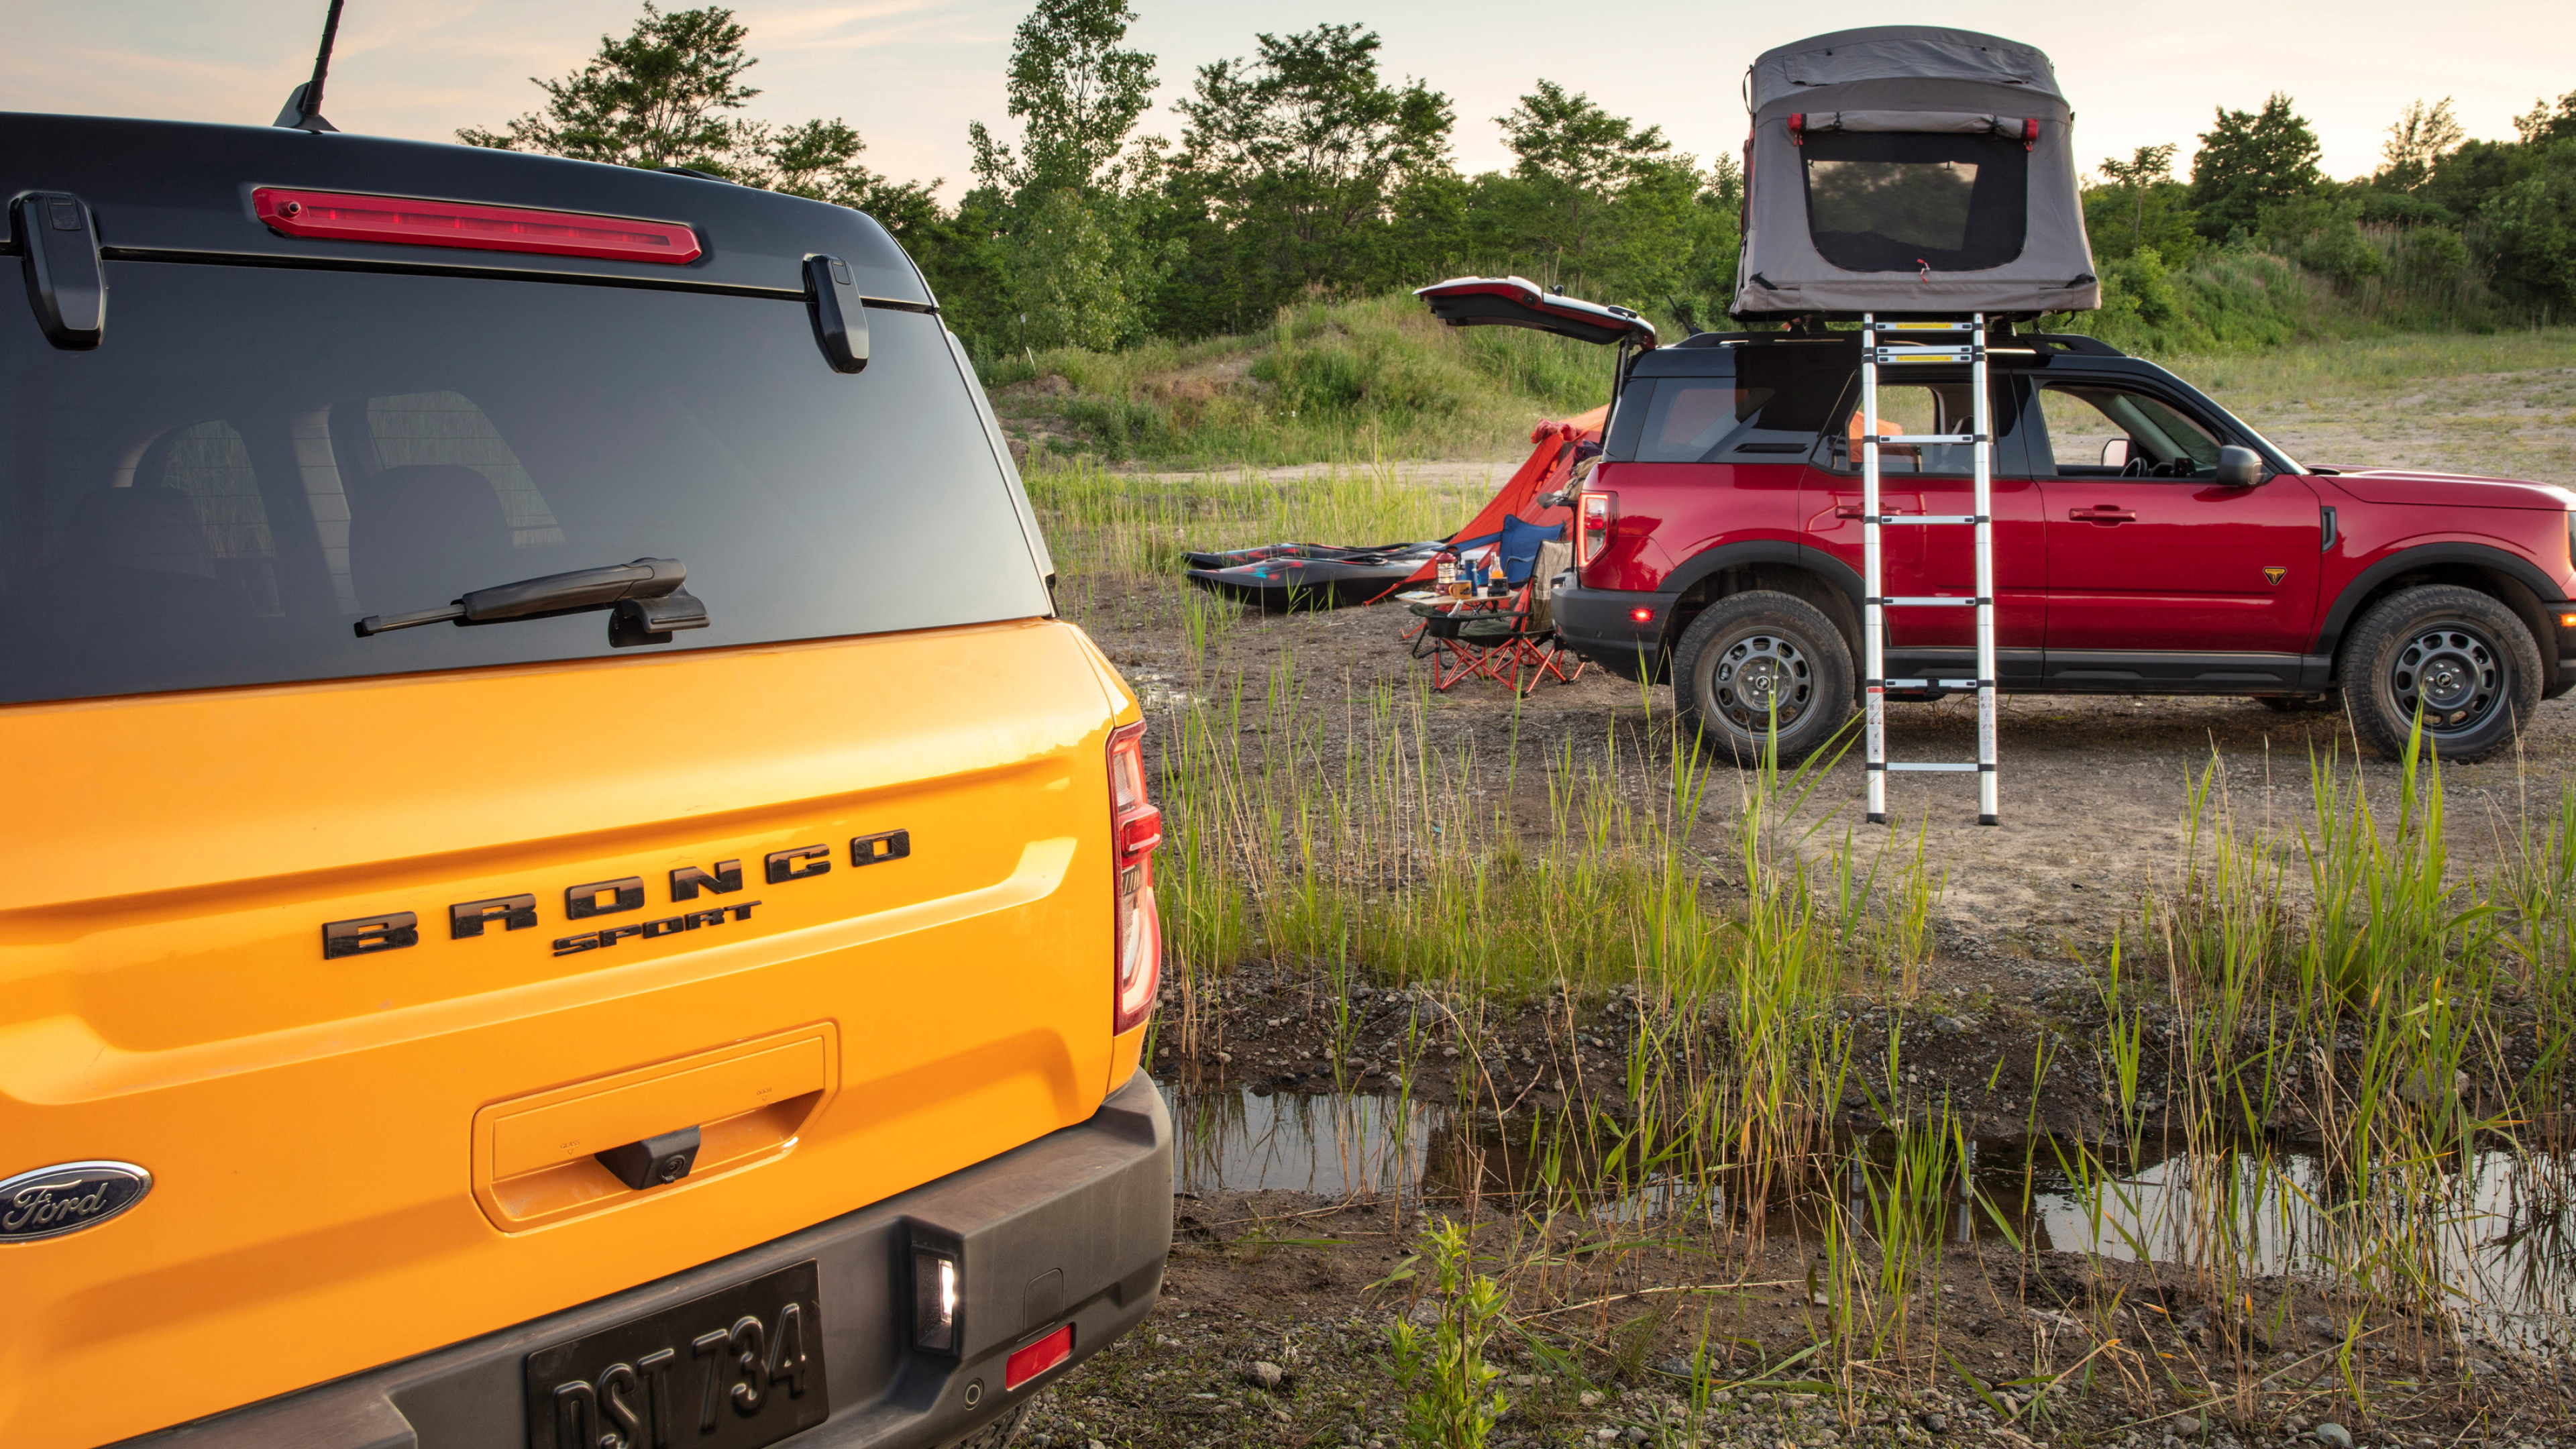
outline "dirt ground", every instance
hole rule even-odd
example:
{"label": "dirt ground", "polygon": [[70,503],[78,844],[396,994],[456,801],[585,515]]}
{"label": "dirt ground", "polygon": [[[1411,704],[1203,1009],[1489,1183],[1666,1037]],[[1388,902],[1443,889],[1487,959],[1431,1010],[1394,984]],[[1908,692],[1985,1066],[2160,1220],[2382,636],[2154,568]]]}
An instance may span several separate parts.
{"label": "dirt ground", "polygon": [[[2556,1344],[2518,1355],[2394,1322],[2370,1323],[2358,1360],[2375,1384],[2372,1412],[2340,1427],[2315,1420],[2341,1372],[2316,1307],[2275,1281],[2230,1308],[2144,1268],[2066,1253],[2030,1257],[1984,1240],[1954,1250],[1919,1296],[1922,1323],[1942,1322],[1950,1373],[1881,1364],[1836,1387],[1800,1381],[1801,1354],[1829,1332],[1798,1235],[1663,1238],[1587,1254],[1579,1222],[1536,1245],[1564,1270],[1522,1295],[1494,1351],[1510,1407],[1493,1433],[1496,1446],[1936,1444],[2239,1448],[2263,1441],[2418,1446],[2566,1443],[2572,1372]],[[2043,1128],[2093,1138],[2098,1087],[2076,1052],[2062,1084],[2001,1070],[2045,1035],[2084,1037],[2096,970],[2116,930],[2133,929],[2141,893],[2176,876],[2195,771],[2217,768],[2216,800],[2271,845],[2296,896],[2300,826],[2312,820],[2311,761],[2333,757],[2393,806],[2396,766],[2359,754],[2339,715],[2276,713],[2252,700],[2017,696],[2001,705],[2002,824],[1979,828],[1971,778],[1898,776],[1891,785],[1892,826],[1861,823],[1858,752],[1829,771],[1805,808],[1809,853],[1924,846],[1945,879],[1921,1002],[1901,1016],[1922,1093],[1944,1090],[1990,1125],[2050,1099]],[[1393,1446],[1401,1442],[1401,1397],[1383,1363],[1387,1325],[1422,1308],[1418,1281],[1387,1281],[1414,1246],[1420,1206],[1275,1191],[1218,1191],[1177,1201],[1178,1236],[1163,1299],[1144,1327],[1073,1374],[1031,1413],[1025,1441],[1048,1449],[1235,1444]],[[1304,976],[1251,967],[1229,979],[1192,1050],[1165,1040],[1157,1075],[1263,1093],[1388,1089],[1411,1040],[1411,1089],[1448,1097],[1479,1073],[1498,1098],[1546,1108],[1615,1078],[1623,1050],[1618,1001],[1528,1003],[1473,1039],[1405,1030],[1440,1004],[1421,994],[1358,989],[1355,1034],[1334,1046]],[[2321,397],[2230,401],[2296,455],[2347,467],[2382,464],[2515,474],[2576,487],[2576,368],[2383,388],[2356,406]],[[1162,720],[1194,690],[1241,671],[1253,693],[1284,654],[1308,706],[1329,722],[1377,685],[1413,691],[1424,669],[1397,636],[1407,619],[1384,608],[1243,619],[1194,661],[1173,587],[1089,581],[1067,598],[1072,610]],[[1669,695],[1596,670],[1520,699],[1478,682],[1431,699],[1434,742],[1535,761],[1571,740],[1579,759],[1669,710]],[[2576,780],[2576,697],[2543,705],[2514,754],[2442,770],[2456,867],[2485,870]],[[1973,700],[1890,706],[1890,751],[1900,759],[1971,758]],[[1479,1245],[1522,1258],[1533,1226],[1488,1198]],[[2174,1390],[2223,1358],[2252,1386],[2212,1403]],[[1425,479],[1502,478],[1508,463],[1399,464]],[[2082,1361],[2094,1390],[2022,1397]],[[1545,793],[1525,790],[1513,805],[1532,831],[1546,823]],[[1705,1336],[1724,1361],[1698,1371],[1681,1356]],[[1863,1038],[1890,1018],[1862,993]],[[1736,810],[1721,779],[1712,812]]]}
{"label": "dirt ground", "polygon": [[[1793,1446],[1974,1444],[2244,1449],[2261,1442],[2297,1443],[2328,1418],[2315,1406],[2340,1387],[2339,1328],[2313,1298],[2267,1287],[2231,1315],[2173,1274],[2064,1252],[2029,1257],[1997,1245],[1955,1248],[1907,1294],[1910,1336],[1942,1335],[1942,1357],[1917,1367],[1886,1351],[1844,1379],[1821,1379],[1813,1347],[1836,1332],[1836,1295],[1816,1279],[1814,1246],[1792,1234],[1639,1240],[1578,1219],[1532,1224],[1487,1217],[1472,1236],[1480,1254],[1544,1255],[1560,1265],[1514,1306],[1520,1328],[1499,1331],[1487,1350],[1506,1406],[1489,1441],[1499,1449],[1533,1446]],[[1401,1317],[1427,1327],[1439,1311],[1407,1269],[1421,1219],[1392,1201],[1332,1202],[1293,1192],[1190,1194],[1177,1203],[1175,1245],[1162,1296],[1149,1320],[1037,1403],[1025,1431],[1036,1449],[1120,1445],[1338,1445],[1382,1449],[1403,1443],[1401,1402],[1384,1367],[1388,1326]],[[2381,1318],[2364,1326],[2354,1355],[2381,1387],[2367,1421],[2349,1414],[2351,1442],[2414,1449],[2465,1444],[2562,1444],[2567,1367],[2438,1341]],[[2251,1387],[2239,1396],[2184,1405],[2160,1392],[2165,1384],[2238,1375]]]}

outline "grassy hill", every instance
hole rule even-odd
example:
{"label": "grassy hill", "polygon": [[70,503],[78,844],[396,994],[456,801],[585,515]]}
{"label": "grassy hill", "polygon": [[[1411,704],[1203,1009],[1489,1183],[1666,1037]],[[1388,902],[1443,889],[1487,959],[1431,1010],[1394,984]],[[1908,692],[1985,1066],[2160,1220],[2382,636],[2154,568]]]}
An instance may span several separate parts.
{"label": "grassy hill", "polygon": [[[1283,307],[1274,325],[1255,333],[1184,343],[1156,341],[1113,354],[1067,349],[990,358],[983,373],[1007,432],[1040,459],[1193,469],[1393,459],[1504,458],[1523,450],[1534,422],[1586,410],[1608,399],[1610,350],[1511,328],[1448,329],[1410,294]],[[2282,257],[2239,249],[2210,251],[2186,268],[2166,269],[2148,252],[2105,265],[2106,309],[2050,323],[2090,332],[2190,373],[2215,362],[2297,353],[2299,370],[2337,370],[2344,343],[2409,336],[2492,333],[2491,312],[2471,304],[2441,305],[2389,278],[2342,288]],[[1648,309],[1665,339],[1687,330]],[[2419,357],[2449,356],[2448,348],[2373,353]]]}

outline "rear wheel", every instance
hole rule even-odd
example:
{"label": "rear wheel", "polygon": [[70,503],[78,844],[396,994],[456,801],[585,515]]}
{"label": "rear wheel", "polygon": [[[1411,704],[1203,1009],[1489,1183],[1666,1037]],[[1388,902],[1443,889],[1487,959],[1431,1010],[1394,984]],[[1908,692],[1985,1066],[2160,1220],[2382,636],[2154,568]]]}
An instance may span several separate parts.
{"label": "rear wheel", "polygon": [[2538,703],[2541,667],[2538,649],[2523,621],[2497,599],[2464,587],[2437,585],[2406,589],[2378,603],[2362,619],[2344,648],[2339,669],[2360,739],[2386,758],[2403,759],[2419,708],[2426,751],[2448,761],[2480,759],[2506,746]]}
{"label": "rear wheel", "polygon": [[1672,676],[1677,708],[1694,723],[1702,739],[1746,766],[1757,762],[1771,740],[1776,717],[1778,761],[1793,764],[1829,739],[1852,709],[1855,696],[1853,663],[1843,636],[1817,608],[1789,594],[1755,590],[1723,598],[1701,613],[1685,630],[1675,652]]}

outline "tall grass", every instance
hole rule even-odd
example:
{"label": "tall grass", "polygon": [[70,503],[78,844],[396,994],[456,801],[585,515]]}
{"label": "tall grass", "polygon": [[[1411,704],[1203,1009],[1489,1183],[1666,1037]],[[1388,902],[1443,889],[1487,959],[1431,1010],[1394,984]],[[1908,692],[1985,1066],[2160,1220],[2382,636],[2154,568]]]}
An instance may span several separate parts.
{"label": "tall grass", "polygon": [[[1152,742],[1167,832],[1158,885],[1173,1000],[1163,1030],[1187,1052],[1213,1041],[1225,979],[1248,962],[1306,990],[1341,1080],[1392,1074],[1402,1121],[1432,1059],[1455,1061],[1444,1121],[1485,1123],[1522,1167],[1498,1176],[1479,1158],[1456,1179],[1471,1230],[1496,1186],[1520,1249],[1494,1271],[1507,1298],[1568,1290],[1592,1271],[1560,1249],[1568,1222],[1647,1246],[1681,1222],[1757,1241],[1799,1222],[1821,1257],[1809,1284],[1820,1340],[1802,1368],[1848,1390],[1889,1365],[1937,1365],[1947,1328],[1928,1287],[1972,1226],[2016,1237],[2042,1176],[2064,1182],[2098,1251],[2171,1264],[2206,1317],[2207,1370],[2252,1395],[2266,1345],[2286,1340],[2285,1243],[2332,1296],[2350,1401],[2369,1387],[2354,1346],[2369,1316],[2451,1332],[2492,1294],[2468,1243],[2488,1226],[2494,1154],[2540,1144],[2517,1127],[2554,1105],[2576,1037],[2576,789],[2483,878],[2460,864],[2438,764],[2366,770],[2328,754],[2312,761],[2305,818],[2282,829],[2240,815],[2217,758],[2190,781],[2180,848],[2096,970],[2100,1015],[2075,1042],[2039,1036],[2028,1112],[2058,1122],[2090,1054],[2105,1121],[2025,1144],[2018,1206],[1971,1188],[1978,1147],[1964,1112],[1911,1088],[1901,1060],[1946,880],[1921,831],[1856,832],[1821,791],[1832,752],[1793,772],[1708,759],[1654,702],[1544,742],[1457,732],[1423,683],[1312,689],[1292,654],[1251,658],[1223,605],[1186,594],[1175,616],[1197,675],[1191,693],[1158,708]],[[1071,575],[1145,590],[1175,529],[1219,541],[1422,532],[1425,489],[1373,470],[1337,469],[1304,491],[1213,481],[1132,484],[1088,468],[1032,479]],[[2172,1385],[2145,1357],[2057,1355],[2046,1328],[2025,1376],[1991,1387],[2017,1421],[2043,1420],[2067,1374],[2106,1374],[2145,1405]],[[1456,1435],[1478,1375],[1441,1370],[1425,1339],[1414,1369]],[[1361,1041],[1351,1003],[1394,990],[1414,1003],[1397,1045]],[[1504,1027],[1537,1019],[1562,1048],[1553,1067],[1503,1058]],[[1864,1072],[1863,1007],[1890,1009],[1884,1064]],[[2514,1075],[2502,1043],[2535,1028],[2549,1046],[2539,1067]],[[2081,1309],[2096,1344],[2123,1334],[2113,1291]],[[2526,1155],[2515,1170],[2556,1192],[2547,1159]],[[1858,1134],[1844,1108],[1858,1099],[1882,1126]],[[1651,1331],[1603,1349],[1616,1367]]]}
{"label": "tall grass", "polygon": [[1525,444],[1533,423],[1591,409],[1608,400],[1611,356],[1599,347],[1515,328],[1449,329],[1408,293],[1347,302],[1314,302],[1283,308],[1274,324],[1256,333],[1184,343],[1156,339],[1115,354],[1072,349],[998,357],[984,365],[984,378],[1005,418],[1042,419],[1066,438],[1053,451],[1119,460],[1141,457],[1188,468],[1399,458],[1502,456]]}

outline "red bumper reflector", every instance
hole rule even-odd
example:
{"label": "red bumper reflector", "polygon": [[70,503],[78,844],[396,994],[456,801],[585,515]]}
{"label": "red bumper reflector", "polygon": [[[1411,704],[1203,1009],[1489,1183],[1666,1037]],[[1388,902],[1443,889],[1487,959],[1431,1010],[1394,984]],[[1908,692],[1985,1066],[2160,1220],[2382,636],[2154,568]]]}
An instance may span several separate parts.
{"label": "red bumper reflector", "polygon": [[1013,1390],[1066,1361],[1070,1355],[1073,1338],[1073,1325],[1068,1323],[1036,1342],[1013,1352],[1006,1361],[1005,1391]]}
{"label": "red bumper reflector", "polygon": [[692,228],[684,224],[456,202],[262,187],[253,192],[256,215],[269,227],[286,235],[303,238],[373,242],[685,264],[704,253]]}
{"label": "red bumper reflector", "polygon": [[1631,610],[1631,617],[1633,621],[1641,623],[1649,622],[1653,619],[1654,611],[1650,608],[1636,608]]}

